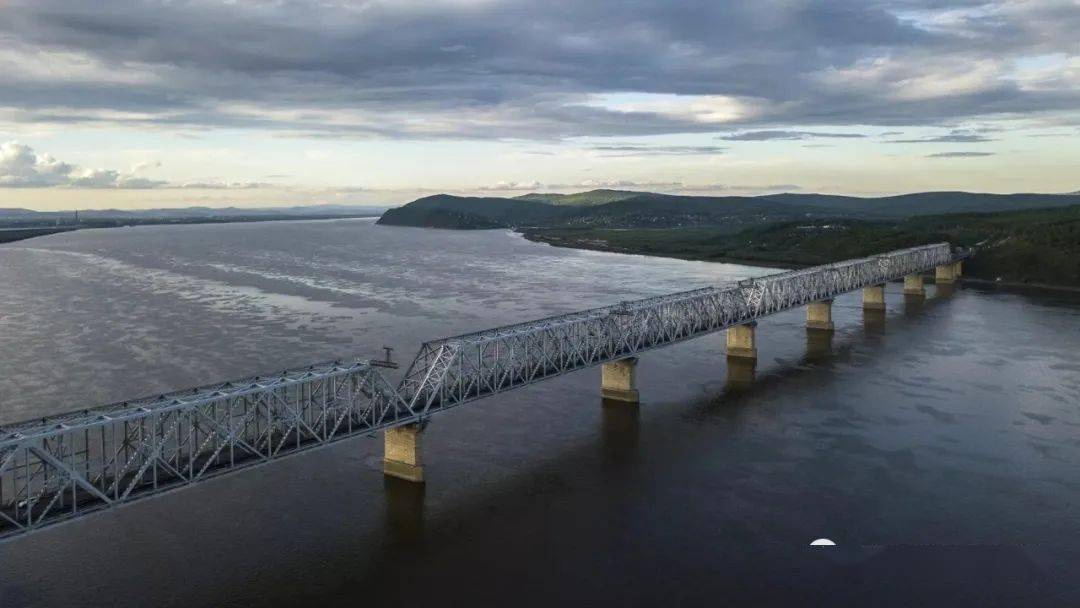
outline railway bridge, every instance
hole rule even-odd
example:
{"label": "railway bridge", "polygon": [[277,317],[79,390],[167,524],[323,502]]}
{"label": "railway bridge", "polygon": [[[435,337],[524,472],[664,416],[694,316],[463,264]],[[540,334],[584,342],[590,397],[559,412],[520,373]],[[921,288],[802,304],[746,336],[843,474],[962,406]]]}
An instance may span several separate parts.
{"label": "railway bridge", "polygon": [[636,357],[644,352],[726,329],[728,358],[756,359],[756,319],[805,305],[808,331],[832,331],[831,304],[836,296],[862,289],[864,309],[885,308],[884,284],[903,279],[905,295],[923,296],[923,275],[933,271],[937,283],[952,283],[959,275],[964,254],[942,243],[639,300],[429,341],[423,345],[398,385],[392,385],[378,370],[386,364],[370,360],[335,361],[17,423],[0,427],[0,539],[20,535],[40,528],[185,487],[219,476],[362,434],[385,432],[384,474],[423,483],[420,437],[429,417],[459,405],[592,366],[602,365],[601,394],[608,400],[637,403]]}

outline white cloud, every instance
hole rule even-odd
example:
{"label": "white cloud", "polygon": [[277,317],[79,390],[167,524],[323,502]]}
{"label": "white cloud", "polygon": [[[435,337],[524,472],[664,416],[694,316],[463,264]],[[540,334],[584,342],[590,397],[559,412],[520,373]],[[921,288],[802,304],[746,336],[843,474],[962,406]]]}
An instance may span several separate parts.
{"label": "white cloud", "polygon": [[485,191],[516,191],[520,190],[529,191],[537,190],[544,187],[540,182],[536,181],[519,182],[515,181],[499,181],[494,184],[478,187],[478,190]]}
{"label": "white cloud", "polygon": [[13,140],[0,145],[0,187],[44,187],[62,185],[70,182],[72,174],[76,171],[77,167],[59,161],[47,154],[38,154],[30,147]]}
{"label": "white cloud", "polygon": [[38,153],[30,146],[14,140],[0,144],[0,188],[37,188],[60,187],[96,189],[154,189],[169,188],[203,190],[232,190],[261,188],[274,186],[263,182],[229,181],[204,181],[175,184],[138,175],[144,171],[162,166],[160,162],[148,162],[136,163],[127,174],[111,169],[84,168],[58,160],[46,153]]}

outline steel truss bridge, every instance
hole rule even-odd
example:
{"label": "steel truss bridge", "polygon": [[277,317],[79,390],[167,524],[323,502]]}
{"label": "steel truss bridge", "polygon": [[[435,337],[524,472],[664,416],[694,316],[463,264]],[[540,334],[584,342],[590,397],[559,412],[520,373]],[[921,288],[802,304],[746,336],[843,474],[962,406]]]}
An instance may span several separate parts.
{"label": "steel truss bridge", "polygon": [[427,416],[468,402],[584,368],[606,363],[745,323],[764,316],[934,269],[963,257],[943,243],[673,294],[647,298],[423,343],[399,385],[393,387],[379,372],[377,363],[365,360],[339,361],[133,400],[0,427],[0,538],[9,537],[172,490],[354,436],[423,421]]}

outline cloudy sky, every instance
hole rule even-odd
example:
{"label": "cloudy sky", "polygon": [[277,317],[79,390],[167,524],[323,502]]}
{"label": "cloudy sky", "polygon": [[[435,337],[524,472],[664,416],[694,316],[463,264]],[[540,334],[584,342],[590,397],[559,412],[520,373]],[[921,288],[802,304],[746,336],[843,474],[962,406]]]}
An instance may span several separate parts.
{"label": "cloudy sky", "polygon": [[500,194],[613,187],[705,194],[816,191],[869,195],[937,189],[1060,192],[1080,190],[1080,0],[753,0],[369,0],[0,0],[0,207],[63,208],[402,202],[433,191]]}

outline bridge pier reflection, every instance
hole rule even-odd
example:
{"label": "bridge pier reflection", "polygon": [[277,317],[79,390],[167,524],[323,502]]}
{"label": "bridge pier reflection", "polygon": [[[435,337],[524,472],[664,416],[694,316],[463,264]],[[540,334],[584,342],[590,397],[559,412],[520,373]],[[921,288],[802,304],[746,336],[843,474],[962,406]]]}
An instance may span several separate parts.
{"label": "bridge pier reflection", "polygon": [[904,308],[903,310],[904,316],[914,316],[919,314],[923,311],[925,303],[925,297],[921,295],[904,294]]}
{"label": "bridge pier reflection", "polygon": [[832,345],[834,332],[809,329],[806,333],[806,360],[813,361],[828,358],[832,353]]}
{"label": "bridge pier reflection", "polygon": [[618,400],[602,399],[601,448],[605,465],[613,467],[625,464],[632,460],[638,449],[640,437],[640,407],[636,404],[631,404]]}
{"label": "bridge pier reflection", "polygon": [[425,484],[412,482],[388,475],[384,475],[384,489],[387,533],[392,542],[399,544],[417,544],[422,540],[424,533],[424,508]]}
{"label": "bridge pier reflection", "polygon": [[936,285],[935,296],[938,297],[947,297],[952,296],[955,292],[955,285],[952,283],[945,283]]}
{"label": "bridge pier reflection", "polygon": [[865,334],[869,336],[880,336],[885,334],[886,320],[886,311],[883,309],[864,309],[863,314],[863,324]]}
{"label": "bridge pier reflection", "polygon": [[725,386],[725,392],[732,394],[744,392],[752,387],[756,377],[756,359],[751,359],[735,357],[729,357],[727,361],[727,366]]}

